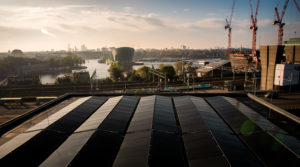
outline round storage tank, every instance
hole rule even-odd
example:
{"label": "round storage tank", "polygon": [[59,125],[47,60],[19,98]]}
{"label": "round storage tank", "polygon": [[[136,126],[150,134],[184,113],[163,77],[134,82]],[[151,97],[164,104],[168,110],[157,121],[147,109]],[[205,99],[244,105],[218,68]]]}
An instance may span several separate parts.
{"label": "round storage tank", "polygon": [[119,47],[121,48],[117,48],[113,50],[113,53],[112,51],[114,61],[117,61],[123,66],[124,70],[124,71],[128,71],[132,69],[132,60],[134,53],[134,49],[130,47]]}

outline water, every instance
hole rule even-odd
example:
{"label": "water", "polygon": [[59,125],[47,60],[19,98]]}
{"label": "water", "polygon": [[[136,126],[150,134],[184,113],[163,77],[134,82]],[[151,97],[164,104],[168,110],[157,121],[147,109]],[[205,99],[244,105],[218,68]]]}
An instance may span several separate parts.
{"label": "water", "polygon": [[[96,78],[99,79],[109,77],[109,73],[108,70],[110,65],[105,64],[101,63],[98,63],[98,59],[87,59],[89,60],[85,60],[85,62],[84,66],[85,66],[88,68],[86,69],[89,73],[91,77],[94,71],[95,69],[96,71]],[[57,74],[45,74],[40,76],[40,80],[42,84],[54,84],[57,76],[60,75],[69,74],[67,73],[61,73]],[[156,68],[161,64],[168,65],[174,65],[174,62],[143,62],[145,66],[152,67],[153,65],[155,69]],[[218,60],[219,59],[201,59],[203,62],[203,60],[205,61],[214,62]],[[144,65],[134,65],[133,68],[135,70]],[[191,60],[192,62],[197,64],[198,60]]]}
{"label": "water", "polygon": [[[100,79],[104,78],[109,77],[109,73],[108,70],[110,65],[105,64],[101,63],[98,63],[98,59],[88,59],[90,60],[85,60],[85,62],[84,66],[88,67],[87,68],[86,70],[89,72],[90,76],[93,74],[94,70],[96,70],[96,78]],[[54,84],[57,76],[60,75],[69,74],[67,73],[62,73],[58,74],[44,74],[40,76],[40,80],[42,84]],[[152,67],[152,65],[156,68],[161,64],[169,65],[173,65],[175,63],[173,62],[143,62],[145,66]],[[133,68],[135,70],[144,65],[134,65]]]}

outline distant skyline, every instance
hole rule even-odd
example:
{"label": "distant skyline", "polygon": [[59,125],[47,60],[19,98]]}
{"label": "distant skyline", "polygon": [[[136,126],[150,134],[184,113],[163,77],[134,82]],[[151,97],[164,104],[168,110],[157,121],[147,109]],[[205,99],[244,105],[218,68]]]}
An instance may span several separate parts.
{"label": "distant skyline", "polygon": [[[106,47],[115,47],[128,46],[136,48],[154,48],[158,49],[169,48],[178,48],[182,45],[195,49],[223,48],[227,48],[227,32],[224,28],[225,20],[230,14],[232,4],[232,0],[125,0],[66,0],[62,1],[50,0],[0,0],[0,52],[7,52],[8,50],[19,49],[26,51],[61,50],[67,50],[68,44],[72,47],[77,46],[78,49],[83,43],[90,49]],[[278,26],[273,26],[272,22],[274,19],[274,9],[277,4],[280,14],[285,0],[261,0],[258,16],[258,26],[257,49],[259,45],[272,45],[277,43],[277,34]],[[250,9],[248,0],[237,0],[233,16],[232,25],[232,48],[238,48],[242,46],[247,48],[251,48],[252,33],[249,29],[250,21]],[[290,0],[283,20],[286,24],[284,28],[284,35],[283,40],[300,37],[300,15],[295,6],[293,0]],[[253,5],[255,9],[257,0],[253,0]]]}

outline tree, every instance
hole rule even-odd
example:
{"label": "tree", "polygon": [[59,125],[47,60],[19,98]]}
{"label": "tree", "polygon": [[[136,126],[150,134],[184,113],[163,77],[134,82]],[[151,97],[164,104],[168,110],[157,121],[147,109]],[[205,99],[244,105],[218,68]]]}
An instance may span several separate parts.
{"label": "tree", "polygon": [[22,51],[23,50],[15,49],[11,52],[12,55],[17,56],[23,56],[24,55]]}
{"label": "tree", "polygon": [[164,65],[166,66],[162,66],[160,69],[160,72],[165,73],[167,77],[167,78],[171,80],[174,79],[176,74],[174,69],[173,66],[169,65]]}
{"label": "tree", "polygon": [[127,75],[127,77],[128,81],[132,82],[136,81],[140,81],[141,79],[141,78],[134,69],[132,72],[128,72]]}
{"label": "tree", "polygon": [[109,74],[110,74],[110,78],[115,82],[123,79],[123,73],[124,71],[122,65],[118,62],[112,62],[108,70]]}
{"label": "tree", "polygon": [[182,75],[183,73],[183,65],[182,61],[178,61],[174,63],[174,69],[177,75]]}
{"label": "tree", "polygon": [[141,67],[136,70],[136,74],[141,78],[144,80],[148,80],[149,74],[149,69],[148,68],[150,67],[144,66]]}

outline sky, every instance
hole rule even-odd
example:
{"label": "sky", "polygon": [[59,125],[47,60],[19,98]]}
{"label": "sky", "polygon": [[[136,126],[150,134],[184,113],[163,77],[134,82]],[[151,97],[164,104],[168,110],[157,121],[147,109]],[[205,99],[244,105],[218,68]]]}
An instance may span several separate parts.
{"label": "sky", "polygon": [[[8,50],[19,49],[26,51],[67,50],[68,45],[79,48],[84,44],[89,49],[93,49],[105,47],[117,47],[128,46],[136,48],[155,48],[159,49],[170,48],[179,48],[183,45],[193,49],[227,48],[227,32],[224,28],[225,22],[225,18],[229,17],[233,0],[0,0],[0,52],[7,52]],[[261,0],[258,12],[258,26],[257,47],[260,45],[271,45],[277,43],[277,38],[278,26],[273,26],[272,22],[274,19],[274,9],[276,5],[281,13],[285,0]],[[236,48],[243,47],[251,48],[252,33],[249,29],[250,23],[250,9],[248,0],[237,0],[236,3],[232,21],[232,47]],[[284,35],[283,40],[287,40],[290,38],[300,37],[300,14],[296,8],[293,0],[290,0],[283,20],[286,24],[284,28]],[[257,0],[253,0],[253,6],[255,11]],[[297,0],[299,5],[300,0]]]}

